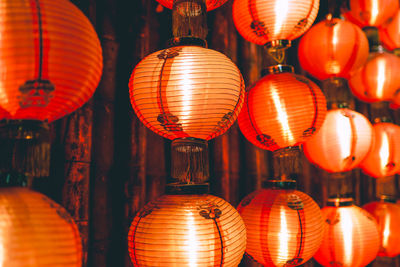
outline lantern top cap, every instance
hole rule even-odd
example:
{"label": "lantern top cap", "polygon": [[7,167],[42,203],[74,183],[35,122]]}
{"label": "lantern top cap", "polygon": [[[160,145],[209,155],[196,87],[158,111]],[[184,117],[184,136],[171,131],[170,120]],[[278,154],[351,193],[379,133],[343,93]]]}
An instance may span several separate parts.
{"label": "lantern top cap", "polygon": [[334,207],[341,207],[352,206],[354,203],[354,201],[352,197],[329,197],[327,201],[327,206]]}
{"label": "lantern top cap", "polygon": [[268,180],[264,182],[264,187],[270,189],[296,189],[296,181],[294,180]]}
{"label": "lantern top cap", "polygon": [[280,64],[278,65],[270,66],[265,69],[264,68],[263,75],[273,74],[288,73],[294,73],[294,69],[293,66],[289,65],[280,65]]}
{"label": "lantern top cap", "polygon": [[379,198],[380,202],[389,203],[396,203],[396,199],[395,196],[389,195],[380,195]]}
{"label": "lantern top cap", "polygon": [[200,184],[189,184],[175,183],[171,183],[167,185],[166,184],[165,194],[170,195],[191,195],[208,194],[209,192],[209,185],[208,183]]}
{"label": "lantern top cap", "polygon": [[291,41],[289,40],[273,40],[269,42],[268,42],[264,45],[266,49],[286,49],[290,47],[291,47]]}
{"label": "lantern top cap", "polygon": [[209,47],[206,41],[206,40],[196,37],[190,36],[186,36],[188,37],[176,37],[172,38],[167,41],[167,46],[168,48],[178,46],[199,46],[205,48]]}

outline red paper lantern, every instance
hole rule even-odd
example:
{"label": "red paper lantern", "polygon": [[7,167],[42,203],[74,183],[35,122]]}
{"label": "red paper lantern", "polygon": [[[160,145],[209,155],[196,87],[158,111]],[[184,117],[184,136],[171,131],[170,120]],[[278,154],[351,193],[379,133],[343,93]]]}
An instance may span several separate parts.
{"label": "red paper lantern", "polygon": [[377,202],[377,201],[369,203],[363,206],[363,208],[373,215],[377,221],[381,236],[381,246],[379,251],[378,256],[390,257],[394,257],[400,254],[400,229],[397,224],[400,222],[400,206],[394,203],[387,202],[382,200],[383,201]]}
{"label": "red paper lantern", "polygon": [[309,161],[317,165],[328,172],[341,172],[348,171],[358,166],[368,153],[370,149],[373,138],[373,129],[371,124],[367,118],[361,114],[355,111],[347,109],[335,109],[328,111],[324,122],[320,130],[305,142],[303,146],[303,150]]}
{"label": "red paper lantern", "polygon": [[171,139],[191,137],[208,140],[224,133],[234,122],[242,106],[244,95],[244,83],[240,72],[233,62],[223,54],[213,50],[195,46],[177,46],[153,53],[146,57],[135,67],[129,83],[131,103],[139,119],[149,128],[161,136]]}
{"label": "red paper lantern", "polygon": [[367,61],[369,50],[368,41],[365,35],[359,27],[350,22],[335,18],[322,21],[311,28],[301,39],[298,50],[299,60],[303,69],[318,79],[323,80],[332,77],[339,77],[348,78],[351,74],[362,66]]}
{"label": "red paper lantern", "polygon": [[295,266],[303,264],[311,258],[318,248],[321,242],[323,235],[323,222],[319,206],[306,194],[296,190],[290,189],[276,189],[262,189],[252,193],[242,200],[238,207],[238,210],[242,217],[245,223],[247,231],[247,244],[246,253],[258,262],[266,266]]}
{"label": "red paper lantern", "polygon": [[373,102],[387,100],[391,100],[399,87],[400,89],[400,76],[398,75],[400,72],[400,58],[392,54],[384,52],[377,52],[371,54],[369,59],[365,65],[361,68],[350,78],[349,83],[352,93],[361,100],[367,102]]}
{"label": "red paper lantern", "polygon": [[400,126],[390,123],[377,123],[373,125],[374,133],[374,140],[371,148],[369,152],[365,158],[360,164],[360,166],[365,173],[373,177],[377,178],[394,175],[400,171]]}
{"label": "red paper lantern", "polygon": [[274,151],[280,148],[297,145],[303,142],[315,132],[322,124],[326,114],[326,101],[324,95],[316,84],[302,76],[287,72],[282,73],[266,75],[252,86],[246,94],[246,99],[242,111],[239,116],[238,120],[241,131],[248,140],[255,145],[263,149]]}
{"label": "red paper lantern", "polygon": [[246,231],[245,226],[238,212],[227,202],[220,198],[210,195],[205,194],[201,195],[165,195],[145,206],[135,217],[130,228],[128,239],[129,252],[133,265],[142,267],[151,266],[216,266],[236,267],[240,262],[246,247]]}
{"label": "red paper lantern", "polygon": [[314,256],[314,259],[320,264],[324,266],[337,266],[348,267],[365,266],[375,258],[378,252],[380,243],[380,238],[377,224],[374,218],[369,213],[357,206],[353,205],[351,199],[331,199],[328,203],[329,206],[325,207],[321,210],[326,222],[324,237],[321,246]]}
{"label": "red paper lantern", "polygon": [[343,14],[346,18],[361,27],[370,26],[378,27],[380,26],[389,19],[394,16],[396,12],[399,8],[399,0],[367,0],[369,1],[361,0],[350,0],[350,10]]}
{"label": "red paper lantern", "polygon": [[5,266],[27,266],[32,267],[55,266],[78,267],[82,266],[82,246],[79,231],[73,220],[64,208],[42,194],[20,187],[11,187],[7,188],[0,188],[0,260],[0,265]]}
{"label": "red paper lantern", "polygon": [[382,42],[387,49],[392,50],[396,48],[400,48],[400,11],[399,9],[393,18],[393,19],[386,24],[384,24],[382,28],[379,29],[379,36]]}
{"label": "red paper lantern", "polygon": [[99,40],[92,25],[82,12],[69,1],[65,0],[54,1],[50,0],[5,0],[0,3],[0,52],[1,77],[0,82],[0,106],[10,113],[11,119],[42,120],[53,121],[79,108],[91,97],[99,82],[102,70],[102,52]]}
{"label": "red paper lantern", "polygon": [[292,40],[298,37],[306,31],[313,23],[317,15],[319,7],[319,0],[289,0],[285,1],[275,0],[235,0],[233,4],[233,19],[237,29],[242,36],[248,41],[261,45],[277,40]]}
{"label": "red paper lantern", "polygon": [[[209,11],[219,7],[224,4],[227,0],[206,0],[207,11]],[[157,0],[157,2],[158,2],[165,7],[172,9],[174,0]],[[205,0],[201,0],[197,1],[202,3]],[[185,3],[185,1],[181,1],[179,2]],[[196,4],[196,1],[192,2],[192,3]]]}

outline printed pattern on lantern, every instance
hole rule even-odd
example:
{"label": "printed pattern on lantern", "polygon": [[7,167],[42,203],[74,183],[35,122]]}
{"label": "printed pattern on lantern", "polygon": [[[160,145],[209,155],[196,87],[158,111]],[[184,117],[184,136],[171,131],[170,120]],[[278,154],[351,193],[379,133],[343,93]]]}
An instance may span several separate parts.
{"label": "printed pattern on lantern", "polygon": [[179,118],[175,116],[170,113],[162,113],[164,114],[159,114],[157,118],[158,122],[160,122],[161,126],[163,126],[165,130],[173,132],[179,132],[183,130],[182,125],[183,124],[179,123],[178,124]]}
{"label": "printed pattern on lantern", "polygon": [[287,194],[286,198],[287,204],[288,207],[294,210],[302,210],[304,207],[304,205],[300,197],[294,194]]}
{"label": "printed pattern on lantern", "polygon": [[48,80],[42,80],[39,79],[35,80],[29,80],[19,87],[21,94],[19,97],[20,101],[19,103],[21,108],[25,108],[34,106],[39,107],[45,107],[49,104],[50,100],[53,96],[52,93],[55,89],[54,85]]}
{"label": "printed pattern on lantern", "polygon": [[160,59],[167,60],[165,59],[173,58],[177,56],[179,56],[179,52],[181,52],[182,48],[178,47],[171,47],[173,48],[168,48],[160,52],[157,56]]}
{"label": "printed pattern on lantern", "polygon": [[222,212],[219,208],[219,206],[214,203],[209,203],[201,205],[197,208],[200,210],[199,214],[206,219],[215,219],[220,218],[221,214],[222,216]]}
{"label": "printed pattern on lantern", "polygon": [[250,27],[257,36],[260,37],[265,36],[267,32],[268,34],[268,29],[266,27],[264,22],[257,20],[253,20],[250,25]]}
{"label": "printed pattern on lantern", "polygon": [[272,147],[277,146],[276,142],[271,138],[271,136],[264,134],[258,134],[256,137],[257,141],[258,141],[263,145],[267,147]]}
{"label": "printed pattern on lantern", "polygon": [[199,214],[206,219],[211,219],[213,220],[218,232],[219,237],[221,246],[220,251],[221,255],[220,262],[220,266],[223,266],[224,254],[224,244],[222,235],[220,227],[216,219],[220,218],[221,214],[222,216],[222,212],[219,208],[219,206],[214,203],[208,203],[201,205],[197,208],[200,210]]}
{"label": "printed pattern on lantern", "polygon": [[22,94],[18,96],[20,108],[37,107],[45,107],[49,104],[51,96],[53,97],[51,93],[55,90],[55,86],[47,79],[48,75],[48,52],[49,42],[48,38],[44,38],[44,36],[47,32],[43,29],[44,20],[40,4],[38,0],[31,0],[30,2],[32,13],[32,19],[34,27],[34,31],[35,39],[34,37],[35,55],[35,75],[37,78],[32,80],[28,80],[18,88],[21,93]]}

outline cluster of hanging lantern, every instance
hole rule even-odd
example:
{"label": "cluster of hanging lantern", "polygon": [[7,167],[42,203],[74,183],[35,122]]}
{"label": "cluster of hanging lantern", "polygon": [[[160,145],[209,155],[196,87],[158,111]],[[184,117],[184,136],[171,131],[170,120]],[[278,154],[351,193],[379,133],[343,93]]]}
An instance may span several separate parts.
{"label": "cluster of hanging lantern", "polygon": [[[321,82],[324,94],[317,84],[305,77],[294,73],[293,67],[286,64],[286,51],[291,45],[291,41],[301,36],[311,27],[318,13],[319,1],[234,0],[233,19],[238,31],[246,40],[265,47],[265,57],[269,59],[261,78],[246,91],[242,75],[234,63],[222,53],[207,48],[205,38],[207,34],[206,12],[222,5],[227,0],[156,0],[172,11],[174,36],[166,48],[148,55],[133,70],[129,83],[131,104],[138,118],[155,133],[172,140],[171,159],[171,175],[174,181],[167,185],[166,194],[147,204],[134,218],[128,236],[129,253],[134,266],[238,266],[245,251],[256,261],[266,266],[295,266],[303,264],[313,256],[322,266],[365,266],[378,255],[391,257],[399,254],[400,231],[393,226],[400,217],[400,207],[386,199],[364,205],[366,211],[354,205],[351,198],[331,198],[322,210],[310,196],[295,189],[300,145],[310,162],[329,172],[340,173],[359,167],[370,176],[378,178],[398,174],[400,167],[400,127],[381,118],[374,126],[360,113],[353,110],[349,92],[365,102],[392,101],[393,106],[400,105],[400,76],[400,57],[383,49],[400,49],[400,14],[398,0],[377,1],[379,7],[351,0],[345,21],[331,15],[311,28],[299,42],[299,61],[304,70]],[[11,163],[0,165],[3,174],[9,166],[26,176],[46,176],[48,165],[34,161],[41,155],[40,162],[49,159],[47,143],[42,141],[48,129],[47,124],[72,112],[84,104],[92,95],[100,79],[102,67],[101,47],[96,33],[87,18],[67,0],[53,2],[49,0],[19,1],[8,0],[0,5],[1,24],[0,63],[4,66],[0,80],[0,143],[13,142],[4,155],[26,146],[25,157],[13,153]],[[4,203],[0,211],[1,253],[3,266],[18,266],[27,261],[34,261],[33,266],[54,265],[81,266],[81,242],[77,227],[64,209],[40,194],[23,188],[0,188],[0,202]],[[236,119],[244,136],[257,147],[274,152],[274,176],[266,182],[265,187],[245,197],[236,210],[225,200],[209,194],[208,148],[207,141],[226,132]],[[14,186],[26,183],[20,176],[8,174],[9,182],[1,185]],[[47,233],[48,239],[39,239],[37,233]]]}

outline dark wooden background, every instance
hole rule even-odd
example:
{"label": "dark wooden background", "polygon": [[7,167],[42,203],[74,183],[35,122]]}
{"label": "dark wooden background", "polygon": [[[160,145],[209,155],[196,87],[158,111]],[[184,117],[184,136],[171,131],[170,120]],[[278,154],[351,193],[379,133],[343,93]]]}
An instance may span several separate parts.
{"label": "dark wooden background", "polygon": [[[130,224],[135,214],[144,204],[162,194],[169,171],[169,141],[158,136],[143,126],[134,113],[129,102],[128,81],[134,66],[147,54],[162,49],[167,39],[171,38],[171,11],[160,7],[155,0],[72,0],[89,17],[96,29],[103,48],[104,66],[102,79],[93,99],[78,111],[52,124],[52,142],[51,177],[34,180],[34,188],[44,193],[63,205],[71,214],[80,228],[85,250],[84,266],[97,267],[127,267],[131,265],[127,249],[127,235]],[[211,158],[211,191],[236,206],[245,195],[261,187],[262,182],[272,175],[272,154],[257,148],[245,140],[236,123],[227,133],[210,142]],[[260,78],[263,48],[247,42],[239,36],[232,21],[231,10],[232,0],[223,6],[208,13],[208,47],[224,53],[238,65],[248,85]],[[349,176],[345,185],[354,195],[356,202],[360,205],[375,199],[375,195],[381,192],[396,194],[399,187],[397,180],[393,178],[377,183],[375,179],[363,175],[356,169]],[[329,194],[334,193],[336,184],[328,183],[328,174],[312,165],[303,156],[303,174],[298,181],[299,189],[311,195],[322,208]],[[398,259],[378,258],[372,266],[400,266]],[[290,51],[289,62],[296,66],[297,73],[305,74],[298,66],[296,55],[296,40]],[[371,117],[372,110],[369,105],[357,102],[356,109]],[[327,13],[327,0],[322,0],[318,21]],[[245,257],[241,266],[260,266]],[[388,110],[396,121],[400,123],[400,112]],[[304,266],[319,266],[311,261]]]}

